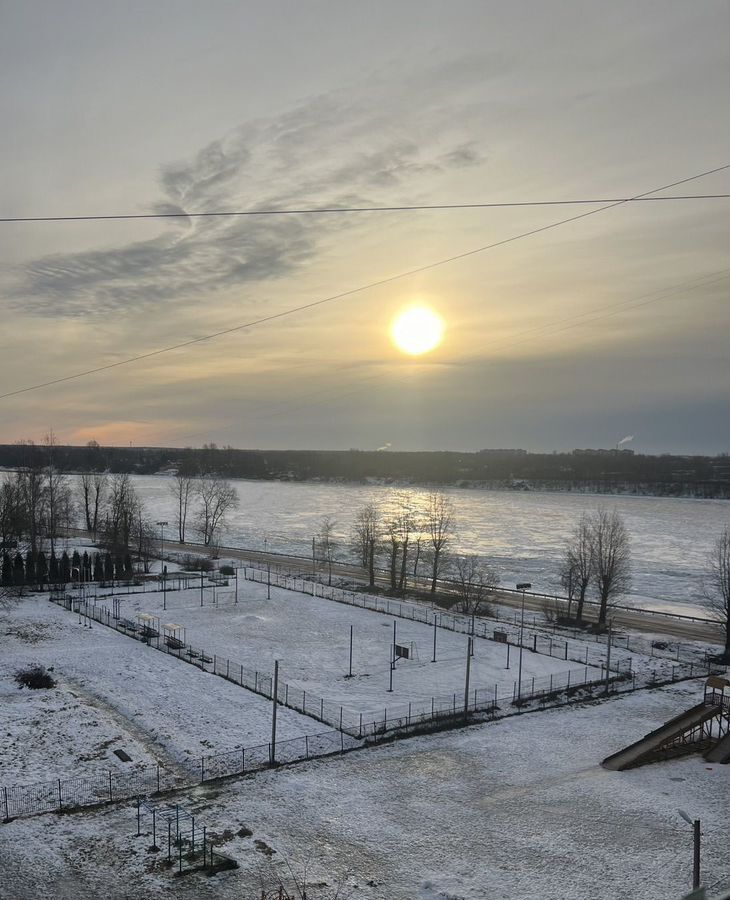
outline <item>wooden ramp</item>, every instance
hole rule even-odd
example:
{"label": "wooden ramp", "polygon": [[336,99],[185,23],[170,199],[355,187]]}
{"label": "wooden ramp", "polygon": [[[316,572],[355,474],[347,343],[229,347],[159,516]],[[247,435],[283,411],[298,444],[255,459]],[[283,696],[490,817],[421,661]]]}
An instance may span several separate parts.
{"label": "wooden ramp", "polygon": [[730,733],[728,733],[710,748],[704,755],[704,759],[709,762],[725,764],[730,762]]}
{"label": "wooden ramp", "polygon": [[719,714],[720,707],[703,702],[684,712],[629,746],[605,758],[601,764],[604,768],[619,771],[651,762],[670,755],[679,755],[683,752],[693,752],[701,740],[705,738],[703,726]]}
{"label": "wooden ramp", "polygon": [[611,770],[623,770],[649,763],[698,751],[704,753],[704,758],[709,761],[722,763],[730,761],[730,680],[724,677],[714,675],[708,677],[705,685],[703,702],[682,713],[627,747],[605,758],[601,766]]}

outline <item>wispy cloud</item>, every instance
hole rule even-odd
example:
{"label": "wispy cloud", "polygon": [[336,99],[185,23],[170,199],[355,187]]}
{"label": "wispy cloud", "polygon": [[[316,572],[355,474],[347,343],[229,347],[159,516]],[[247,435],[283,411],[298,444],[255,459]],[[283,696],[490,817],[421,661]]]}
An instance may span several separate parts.
{"label": "wispy cloud", "polygon": [[[424,188],[424,181],[450,170],[478,164],[482,158],[474,145],[452,130],[428,140],[414,139],[406,126],[394,132],[379,126],[385,111],[377,105],[335,93],[311,98],[279,116],[246,123],[225,137],[208,142],[192,159],[162,165],[159,176],[160,197],[147,208],[154,212],[199,213],[236,209],[270,209],[297,206],[369,204],[389,200]],[[162,225],[162,233],[150,239],[89,251],[49,255],[31,261],[22,268],[13,298],[26,311],[38,315],[78,316],[201,297],[224,288],[282,278],[312,260],[326,238],[344,224],[333,217],[318,219],[316,229],[306,217],[174,219]],[[417,136],[422,129],[414,125],[412,132]]]}

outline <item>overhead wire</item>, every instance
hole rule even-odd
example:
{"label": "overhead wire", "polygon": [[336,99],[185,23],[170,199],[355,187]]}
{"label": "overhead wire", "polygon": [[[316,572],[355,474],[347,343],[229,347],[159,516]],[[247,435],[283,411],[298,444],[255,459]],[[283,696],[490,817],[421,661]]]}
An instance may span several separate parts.
{"label": "overhead wire", "polygon": [[259,325],[320,307],[376,288],[477,255],[482,253],[589,217],[636,200],[730,169],[729,163],[641,193],[629,198],[618,200],[588,211],[552,222],[518,234],[386,277],[313,301],[270,314],[192,339],[71,374],[14,390],[1,393],[0,400],[53,386],[152,358]]}
{"label": "overhead wire", "polygon": [[303,215],[353,214],[387,212],[446,211],[586,205],[651,202],[717,200],[730,198],[730,193],[714,193],[710,194],[676,195],[662,197],[643,196],[616,198],[590,198],[518,201],[494,201],[462,203],[385,205],[375,206],[350,206],[228,210],[201,212],[168,212],[15,216],[0,217],[0,224],[84,222],[142,220],[225,218]]}

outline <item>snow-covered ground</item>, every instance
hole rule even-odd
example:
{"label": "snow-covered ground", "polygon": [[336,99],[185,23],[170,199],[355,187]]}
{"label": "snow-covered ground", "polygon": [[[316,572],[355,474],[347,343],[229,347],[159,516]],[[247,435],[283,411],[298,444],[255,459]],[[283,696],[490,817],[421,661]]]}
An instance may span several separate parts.
{"label": "snow-covered ground", "polygon": [[[201,754],[266,743],[270,738],[271,706],[264,698],[95,623],[86,629],[75,615],[49,602],[46,594],[25,599],[1,622],[0,649],[0,784],[37,782],[70,775],[141,764],[181,765],[196,771]],[[279,710],[278,733],[280,741],[325,730],[322,724],[288,709]],[[14,680],[15,672],[35,662],[52,668],[57,688],[35,691],[19,687]],[[112,752],[122,748],[133,760],[124,764]]]}
{"label": "snow-covered ground", "polygon": [[[267,585],[239,580],[239,603],[234,605],[231,591],[227,591],[226,603],[215,608],[208,595],[202,608],[199,589],[167,593],[167,608],[163,616],[163,596],[158,592],[121,596],[121,616],[132,618],[142,612],[160,616],[163,621],[185,626],[187,644],[270,676],[276,659],[280,661],[280,679],[334,705],[368,716],[382,716],[384,709],[456,694],[463,699],[468,636],[439,628],[437,635],[437,663],[433,663],[433,627],[289,590],[271,587],[271,598],[267,600]],[[496,684],[499,697],[511,694],[518,670],[518,651],[511,646],[507,670],[507,645],[476,639],[471,664],[470,687],[493,693]],[[523,682],[582,668],[578,663],[524,651],[522,671]],[[398,660],[393,678],[393,692],[389,691],[394,621],[398,644],[405,645],[416,658]],[[348,678],[350,625],[353,629],[353,678]],[[601,677],[597,669],[589,668],[589,678]]]}
{"label": "snow-covered ground", "polygon": [[195,789],[180,795],[177,800],[220,838],[222,848],[239,862],[241,869],[209,879],[194,874],[180,879],[159,868],[159,857],[148,853],[149,835],[137,838],[133,804],[90,810],[80,814],[19,819],[0,827],[1,896],[19,900],[89,900],[103,896],[116,900],[145,900],[164,897],[251,900],[260,896],[261,881],[273,888],[275,872],[291,885],[291,871],[301,878],[307,869],[312,900],[333,897],[336,883],[345,881],[339,897],[351,900],[539,900],[624,900],[678,898],[691,887],[692,831],[677,815],[678,807],[703,820],[703,881],[713,892],[729,879],[727,849],[730,801],[727,767],[708,765],[697,756],[623,772],[608,772],[599,766],[600,760],[695,703],[701,695],[701,683],[694,682],[668,689],[626,695],[608,702],[525,715],[495,723],[410,740]]}

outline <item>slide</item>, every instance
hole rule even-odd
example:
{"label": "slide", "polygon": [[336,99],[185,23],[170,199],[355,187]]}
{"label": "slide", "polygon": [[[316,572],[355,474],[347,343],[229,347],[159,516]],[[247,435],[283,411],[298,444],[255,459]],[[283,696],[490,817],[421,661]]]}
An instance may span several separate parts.
{"label": "slide", "polygon": [[722,763],[724,764],[730,762],[730,732],[723,737],[709,749],[704,753],[704,759],[709,762]]}
{"label": "slide", "polygon": [[641,764],[645,755],[659,748],[666,742],[718,715],[721,706],[708,704],[703,702],[684,712],[629,746],[605,758],[601,763],[603,767],[612,770],[622,770]]}

